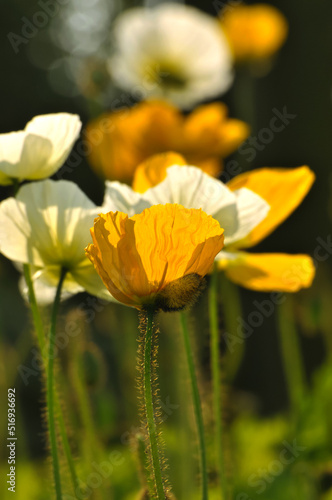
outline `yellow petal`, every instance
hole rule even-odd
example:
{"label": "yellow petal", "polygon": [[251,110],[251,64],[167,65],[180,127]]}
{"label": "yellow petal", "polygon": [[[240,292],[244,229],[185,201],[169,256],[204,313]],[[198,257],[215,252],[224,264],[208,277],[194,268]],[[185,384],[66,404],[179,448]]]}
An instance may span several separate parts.
{"label": "yellow petal", "polygon": [[217,264],[219,268],[225,270],[226,276],[233,282],[246,288],[258,291],[265,291],[296,292],[302,288],[307,288],[311,286],[315,273],[315,269],[313,261],[308,255],[271,254],[254,254],[243,252],[238,252],[235,259],[227,261],[224,260]]}
{"label": "yellow petal", "polygon": [[169,150],[173,135],[176,131],[179,123],[182,119],[182,115],[174,106],[162,101],[153,100],[140,103],[132,108],[104,114],[88,124],[85,133],[88,149],[88,158],[91,165],[98,175],[107,179],[131,183],[137,165],[153,154]]}
{"label": "yellow petal", "polygon": [[[93,243],[86,248],[86,253],[111,294],[118,300],[128,305],[139,307],[155,300],[159,292],[166,289],[168,285],[189,275],[195,275],[202,279],[210,270],[215,257],[223,246],[223,231],[218,222],[198,209],[186,209],[180,205],[165,204],[167,205],[156,205],[131,218],[120,212],[110,212],[97,218],[92,231]],[[192,289],[195,284],[195,278],[186,281],[186,289]],[[170,289],[172,294],[179,292],[179,283]],[[174,299],[171,306],[174,308]]]}
{"label": "yellow petal", "polygon": [[226,105],[222,103],[211,103],[211,104],[198,107],[187,118],[184,124],[183,131],[183,137],[177,137],[183,143],[177,149],[183,152],[186,157],[195,165],[199,162],[214,155],[224,158],[236,150],[239,145],[247,138],[250,132],[249,126],[243,121],[228,118],[228,109]]}
{"label": "yellow petal", "polygon": [[87,143],[88,157],[92,167],[99,175],[107,179],[131,183],[137,166],[148,158],[157,154],[173,151],[183,155],[189,164],[197,165],[209,174],[218,175],[222,167],[221,161],[223,157],[233,152],[249,134],[249,128],[245,123],[238,120],[229,119],[227,107],[221,103],[214,103],[199,107],[187,116],[183,115],[177,108],[165,102],[154,100],[140,103],[132,108],[105,114],[88,124],[85,133]]}
{"label": "yellow petal", "polygon": [[137,192],[142,193],[163,181],[166,176],[166,171],[169,166],[176,165],[180,165],[182,166],[187,164],[186,160],[180,155],[174,152],[166,152],[168,153],[163,153],[150,157],[138,166],[135,171],[132,188]]}
{"label": "yellow petal", "polygon": [[271,57],[282,45],[287,37],[288,29],[288,24],[286,19],[282,13],[276,8],[270,5],[264,4],[255,4],[250,6],[244,5],[240,5],[230,8],[226,8],[222,15],[222,26],[228,40],[235,59],[237,60],[252,59],[265,59]]}
{"label": "yellow petal", "polygon": [[255,245],[267,236],[292,213],[295,209],[302,201],[310,189],[315,179],[314,173],[306,165],[295,169],[273,168],[264,168],[255,170],[241,174],[233,179],[228,183],[228,187],[234,191],[240,188],[245,187],[253,191],[267,201],[270,206],[270,210],[266,218],[250,233],[246,239],[242,241],[239,247],[249,247]]}

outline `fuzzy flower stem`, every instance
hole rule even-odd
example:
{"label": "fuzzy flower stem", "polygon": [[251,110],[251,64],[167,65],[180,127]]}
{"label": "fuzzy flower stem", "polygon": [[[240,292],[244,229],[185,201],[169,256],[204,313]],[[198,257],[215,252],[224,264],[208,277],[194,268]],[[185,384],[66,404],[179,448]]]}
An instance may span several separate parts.
{"label": "fuzzy flower stem", "polygon": [[147,425],[151,451],[153,476],[157,494],[156,498],[159,500],[165,500],[165,495],[158,446],[157,433],[153,401],[152,378],[152,351],[153,327],[154,311],[150,309],[146,311],[146,328],[144,344],[144,397],[145,409],[147,421]]}
{"label": "fuzzy flower stem", "polygon": [[[24,264],[23,268],[25,280],[28,288],[29,303],[31,308],[34,326],[37,335],[40,351],[44,362],[46,365],[45,354],[45,348],[44,329],[35,295],[29,264]],[[79,484],[73,458],[71,452],[66,430],[66,428],[59,399],[58,395],[55,392],[55,403],[61,437],[64,450],[68,464],[72,482],[74,492]]]}
{"label": "fuzzy flower stem", "polygon": [[24,277],[28,288],[28,292],[29,302],[33,318],[34,325],[38,339],[40,350],[43,357],[44,357],[45,342],[44,335],[44,330],[39,310],[37,303],[35,294],[33,284],[31,277],[30,266],[29,264],[24,264],[23,267]]}
{"label": "fuzzy flower stem", "polygon": [[57,446],[55,422],[54,399],[55,394],[54,385],[54,349],[56,329],[56,320],[60,302],[62,286],[66,275],[66,270],[62,269],[52,310],[49,340],[48,360],[47,371],[47,383],[46,388],[47,394],[48,424],[50,439],[50,444],[53,467],[53,472],[55,485],[56,499],[58,500],[62,500],[60,470],[57,450]]}
{"label": "fuzzy flower stem", "polygon": [[218,272],[214,269],[211,277],[209,291],[209,308],[210,330],[211,367],[213,392],[213,405],[216,436],[217,459],[220,485],[223,499],[227,500],[227,489],[225,469],[225,464],[223,448],[223,423],[222,412],[221,389],[221,372],[219,346],[218,308]]}
{"label": "fuzzy flower stem", "polygon": [[207,469],[206,452],[204,430],[203,418],[197,380],[196,376],[194,360],[190,342],[189,332],[188,327],[186,314],[182,311],[181,316],[181,322],[184,341],[190,377],[192,392],[194,410],[198,434],[199,442],[202,483],[202,500],[208,500],[208,480]]}

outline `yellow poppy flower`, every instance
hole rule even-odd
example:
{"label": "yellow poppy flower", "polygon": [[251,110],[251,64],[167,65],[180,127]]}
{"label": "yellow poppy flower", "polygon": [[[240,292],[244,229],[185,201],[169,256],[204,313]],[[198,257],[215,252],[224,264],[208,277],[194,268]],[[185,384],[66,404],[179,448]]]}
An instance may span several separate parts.
{"label": "yellow poppy flower", "polygon": [[[240,285],[254,290],[295,292],[301,288],[310,286],[315,275],[315,271],[312,259],[306,255],[270,254],[252,254],[240,250],[256,245],[266,237],[294,211],[309,191],[315,179],[314,173],[306,165],[295,169],[277,168],[263,168],[244,173],[231,180],[226,186],[235,194],[245,190],[247,199],[249,193],[258,195],[261,201],[265,200],[270,208],[269,212],[256,200],[252,199],[250,204],[247,202],[242,204],[242,208],[238,207],[239,220],[238,227],[242,230],[234,232],[227,222],[236,220],[229,204],[223,207],[222,219],[225,230],[225,247],[216,258],[219,270],[224,270],[228,278]],[[157,156],[144,163],[136,170],[133,185],[137,191],[142,192],[143,200],[156,203],[178,202],[189,208],[201,208],[218,220],[219,216],[218,211],[212,202],[216,200],[222,204],[221,198],[215,198],[215,193],[221,192],[213,182],[223,184],[219,181],[202,179],[191,182],[188,167],[170,167],[173,155],[164,155],[163,159]],[[136,208],[141,206],[139,198],[126,194]],[[251,226],[240,221],[250,220]],[[108,184],[106,192],[112,188]],[[190,191],[194,190],[194,198]],[[154,175],[148,175],[151,170]],[[109,195],[106,200],[109,204]]]}
{"label": "yellow poppy flower", "polygon": [[255,192],[269,203],[270,210],[266,218],[251,231],[248,236],[237,242],[235,246],[229,249],[229,254],[219,260],[218,267],[224,271],[229,279],[243,286],[254,290],[265,291],[272,291],[295,292],[302,288],[310,287],[316,271],[312,260],[308,255],[268,254],[256,254],[238,251],[239,249],[254,246],[267,236],[295,210],[309,191],[315,179],[315,175],[306,165],[295,169],[265,168],[256,170],[239,175],[230,181],[228,185],[233,191],[242,188],[246,188]]}
{"label": "yellow poppy flower", "polygon": [[165,102],[156,100],[143,102],[129,109],[104,114],[89,124],[85,132],[89,148],[89,159],[92,167],[100,176],[110,180],[117,180],[131,184],[137,166],[152,155],[169,151],[173,151],[184,155],[188,163],[196,165],[211,175],[217,176],[222,169],[222,159],[234,151],[246,138],[249,134],[249,128],[243,121],[227,118],[227,107],[221,103],[214,103],[199,107],[186,117],[174,106]]}
{"label": "yellow poppy flower", "polygon": [[93,243],[86,248],[86,253],[109,291],[117,300],[127,305],[141,309],[148,308],[161,309],[167,311],[181,309],[190,303],[201,287],[203,277],[210,271],[215,257],[223,246],[223,231],[218,222],[201,210],[185,208],[178,204],[154,205],[131,218],[121,212],[110,212],[97,217],[91,232]]}
{"label": "yellow poppy flower", "polygon": [[247,5],[241,4],[225,10],[221,15],[222,28],[228,39],[235,60],[241,61],[246,60],[259,60],[270,58],[283,44],[287,36],[288,30],[288,24],[282,13],[276,8],[270,5],[262,4]]}

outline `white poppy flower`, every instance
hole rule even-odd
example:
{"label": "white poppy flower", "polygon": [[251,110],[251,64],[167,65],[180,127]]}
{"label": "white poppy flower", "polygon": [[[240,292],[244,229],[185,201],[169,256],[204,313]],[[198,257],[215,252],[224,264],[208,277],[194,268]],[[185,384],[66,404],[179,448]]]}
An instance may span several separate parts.
{"label": "white poppy flower", "polygon": [[233,80],[232,67],[232,60],[228,44],[216,19],[193,7],[172,3],[164,3],[152,9],[140,7],[127,10],[118,17],[115,23],[113,32],[114,38],[115,52],[109,62],[109,68],[114,80],[120,87],[132,92],[140,92],[144,98],[149,96],[166,98],[182,108],[189,108],[201,101],[221,94],[229,88]]}
{"label": "white poppy flower", "polygon": [[41,115],[35,117],[28,123],[23,131],[0,134],[0,185],[12,184],[12,179],[25,180],[37,180],[46,178],[54,174],[63,164],[67,158],[79,134],[82,125],[78,115],[63,113]]}
{"label": "white poppy flower", "polygon": [[206,174],[199,168],[192,166],[181,166],[175,165],[167,168],[167,177],[160,183],[141,194],[135,192],[126,185],[115,182],[107,181],[104,202],[102,207],[105,212],[119,210],[129,214],[140,213],[143,209],[156,204],[176,203],[182,205],[186,208],[200,208],[209,215],[216,219],[224,229],[224,249],[215,259],[227,258],[228,254],[227,249],[235,249],[238,242],[242,241],[266,216],[269,210],[268,203],[251,190],[244,188],[232,191],[222,182]]}
{"label": "white poppy flower", "polygon": [[52,301],[60,276],[61,268],[65,267],[68,271],[63,286],[63,297],[86,290],[92,294],[110,300],[109,295],[93,266],[85,255],[84,249],[90,241],[90,229],[100,210],[79,188],[76,184],[69,181],[58,181],[46,180],[39,182],[35,182],[22,186],[15,198],[8,198],[0,204],[0,250],[6,257],[20,264],[30,264],[37,297],[42,302]]}

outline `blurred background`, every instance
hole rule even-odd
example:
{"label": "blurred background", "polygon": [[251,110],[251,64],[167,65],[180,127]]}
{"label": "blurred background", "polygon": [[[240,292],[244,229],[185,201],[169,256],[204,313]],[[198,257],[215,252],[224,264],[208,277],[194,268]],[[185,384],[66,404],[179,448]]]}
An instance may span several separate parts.
{"label": "blurred background", "polygon": [[[237,500],[287,498],[329,498],[332,481],[332,371],[329,364],[332,354],[332,252],[329,258],[317,264],[317,274],[312,287],[292,296],[294,313],[304,359],[306,381],[311,392],[303,403],[303,425],[291,439],[287,422],[290,407],[277,332],[277,314],[271,314],[246,342],[244,356],[231,387],[225,388],[228,395],[224,418],[230,423],[230,439],[235,451],[235,463]],[[328,242],[332,235],[331,173],[332,143],[332,33],[331,29],[332,5],[329,0],[280,0],[269,3],[282,11],[289,23],[289,36],[266,75],[250,77],[250,86],[243,90],[243,80],[249,76],[238,73],[234,86],[220,98],[229,106],[230,116],[249,122],[252,136],[269,124],[274,108],[281,110],[285,107],[297,117],[248,163],[244,155],[234,154],[244,171],[262,167],[293,167],[308,164],[317,176],[315,184],[302,204],[277,230],[256,248],[257,252],[315,253],[318,237]],[[79,114],[84,126],[91,118],[112,107],[112,102],[121,91],[111,86],[104,62],[110,47],[109,31],[114,18],[124,8],[143,3],[108,0],[61,0],[57,13],[39,19],[41,27],[34,32],[28,22],[41,9],[38,2],[12,1],[4,6],[0,18],[2,63],[0,133],[22,129],[34,115],[64,111]],[[115,483],[115,499],[136,498],[140,487],[135,458],[130,445],[138,422],[136,410],[135,364],[137,313],[120,306],[88,302],[85,293],[64,302],[59,328],[64,328],[69,318],[77,322],[82,333],[61,353],[58,372],[64,388],[63,403],[76,456],[92,453],[83,449],[86,433],[97,431],[96,454],[102,457],[106,450],[118,451],[122,459],[114,458],[114,471],[108,480]],[[34,357],[32,327],[28,308],[18,290],[19,273],[8,260],[0,255],[0,364],[1,406],[5,405],[8,387],[17,387],[18,442],[17,499],[52,499],[40,476],[49,474],[43,414],[44,396],[40,376],[30,372]],[[194,469],[195,443],[187,436],[182,436],[186,459],[176,450],[181,422],[191,419],[184,387],[178,383],[182,368],[173,358],[178,349],[177,328],[167,315],[161,318],[160,359],[161,399],[166,406],[165,415],[166,439],[171,461],[171,476],[177,492],[189,485]],[[209,366],[207,299],[204,294],[192,313],[200,364],[202,394],[209,394]],[[90,168],[85,156],[79,155],[81,161],[69,172],[62,168],[61,177],[77,183],[94,202],[101,203],[103,195],[103,185]],[[304,449],[295,470],[290,466],[274,473],[267,467],[278,457],[284,441],[292,444],[295,436]],[[248,317],[255,300],[260,302],[268,298],[266,294],[240,289],[244,317]],[[187,3],[215,16],[225,2],[201,1]],[[241,105],[236,96],[246,91],[253,108]],[[267,475],[260,487],[247,480],[254,474],[262,478],[264,467]],[[0,418],[1,435],[6,435],[6,416],[4,411]],[[2,471],[6,470],[7,451],[1,447]],[[9,188],[0,187],[1,200],[10,195]],[[13,42],[10,32],[21,36],[25,25],[26,36]],[[7,498],[6,485],[0,484],[1,498]],[[98,498],[96,490],[80,498]],[[73,375],[73,362],[80,367],[79,375]],[[76,409],[86,407],[91,409],[84,415]],[[175,472],[185,465],[186,472]]]}

